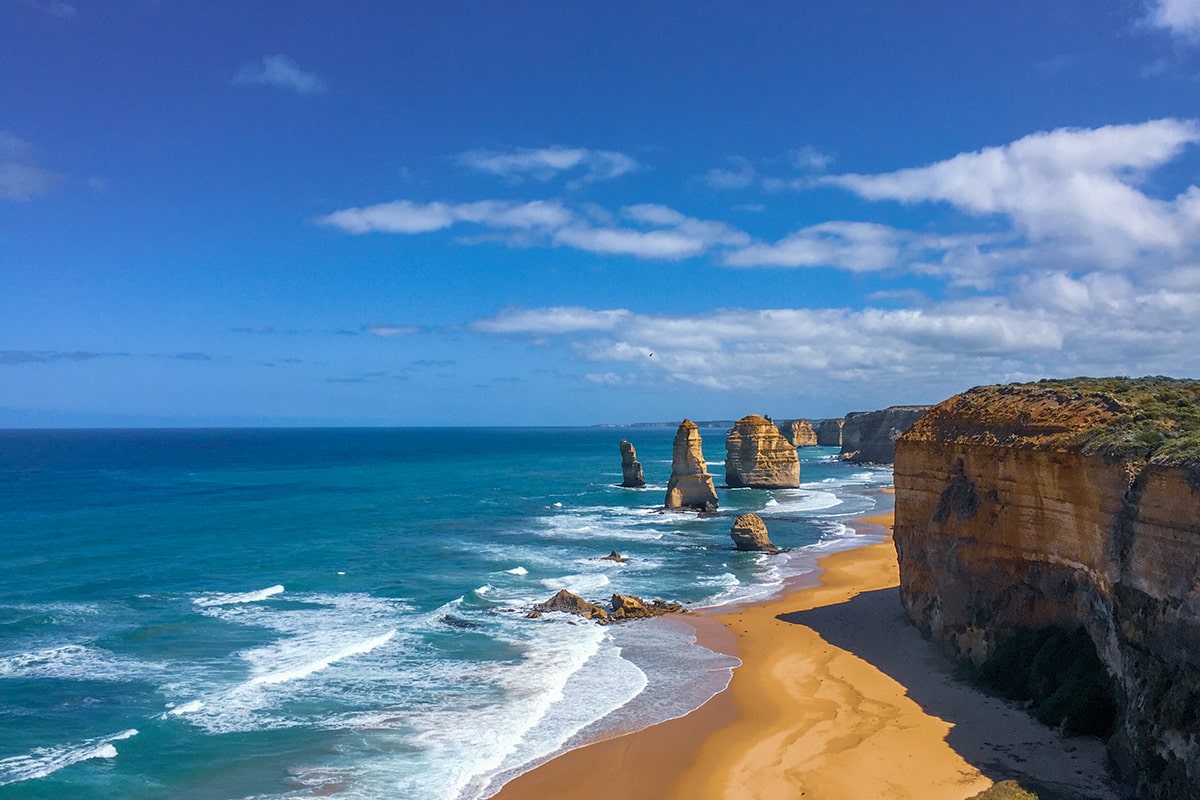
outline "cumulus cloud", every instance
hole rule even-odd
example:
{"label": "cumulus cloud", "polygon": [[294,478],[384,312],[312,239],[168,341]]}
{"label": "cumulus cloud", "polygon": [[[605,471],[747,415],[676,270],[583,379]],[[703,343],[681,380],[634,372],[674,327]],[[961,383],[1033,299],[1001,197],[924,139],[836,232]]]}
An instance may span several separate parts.
{"label": "cumulus cloud", "polygon": [[639,169],[638,161],[629,156],[615,151],[555,146],[535,149],[519,149],[503,151],[480,149],[468,151],[458,156],[457,161],[468,168],[511,179],[529,178],[546,182],[565,173],[582,173],[576,180],[583,183],[608,180]]}
{"label": "cumulus cloud", "polygon": [[1153,0],[1149,3],[1147,20],[1151,25],[1164,29],[1177,36],[1192,40],[1200,40],[1200,0]]}
{"label": "cumulus cloud", "polygon": [[1019,232],[1035,242],[1056,240],[1085,245],[1086,254],[1112,262],[1122,262],[1142,251],[1180,248],[1185,242],[1184,222],[1190,223],[1192,193],[1169,201],[1152,198],[1137,188],[1146,172],[1177,157],[1187,145],[1200,141],[1200,128],[1192,121],[1165,119],[1134,125],[1116,125],[1093,129],[1061,129],[1029,135],[1010,144],[962,154],[933,165],[880,174],[846,174],[824,177],[823,182],[850,190],[869,200],[895,200],[903,203],[946,202],[973,216],[1000,215],[1010,218]]}
{"label": "cumulus cloud", "polygon": [[789,152],[788,156],[791,164],[797,169],[808,172],[822,172],[832,164],[835,159],[833,155],[812,145],[804,145]]}
{"label": "cumulus cloud", "polygon": [[545,345],[562,347],[589,366],[585,380],[603,385],[646,381],[740,392],[748,386],[771,386],[774,393],[803,392],[809,387],[848,386],[863,378],[891,393],[891,400],[915,388],[930,393],[914,400],[937,400],[974,383],[1084,374],[1195,374],[1200,371],[1200,354],[1190,343],[1200,336],[1200,270],[1185,279],[1164,275],[1144,285],[1110,272],[1073,273],[1048,270],[1017,279],[1010,295],[984,295],[905,308],[726,308],[695,314],[638,313],[627,309],[552,308],[511,309],[470,326],[478,333],[529,337]]}
{"label": "cumulus cloud", "polygon": [[44,169],[34,163],[33,149],[28,143],[8,132],[0,130],[0,199],[18,202],[26,201],[38,196],[47,194],[63,181],[63,176]]}
{"label": "cumulus cloud", "polygon": [[324,93],[327,88],[325,82],[315,74],[303,71],[294,60],[284,54],[264,55],[259,61],[245,64],[233,78],[233,84],[246,85],[263,85],[282,89],[301,95],[310,95]]}
{"label": "cumulus cloud", "polygon": [[726,160],[731,165],[727,168],[712,168],[704,176],[703,180],[709,187],[720,190],[733,189],[744,189],[756,183],[759,178],[757,171],[747,158],[734,156]]}

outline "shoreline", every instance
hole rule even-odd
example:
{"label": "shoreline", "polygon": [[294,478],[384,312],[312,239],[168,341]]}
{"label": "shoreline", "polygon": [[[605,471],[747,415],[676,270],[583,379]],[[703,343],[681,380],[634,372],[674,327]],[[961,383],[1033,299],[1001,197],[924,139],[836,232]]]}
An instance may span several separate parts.
{"label": "shoreline", "polygon": [[570,750],[508,781],[492,800],[591,800],[619,796],[627,800],[725,800],[786,797],[966,800],[1000,780],[1018,779],[1032,789],[1049,788],[1065,796],[1117,800],[1106,779],[1104,746],[1099,741],[1065,737],[1039,724],[1018,708],[955,679],[950,663],[908,623],[898,600],[898,571],[890,533],[891,512],[849,522],[860,535],[883,539],[820,557],[817,570],[776,597],[698,615],[697,642],[741,659],[727,688],[688,715]]}

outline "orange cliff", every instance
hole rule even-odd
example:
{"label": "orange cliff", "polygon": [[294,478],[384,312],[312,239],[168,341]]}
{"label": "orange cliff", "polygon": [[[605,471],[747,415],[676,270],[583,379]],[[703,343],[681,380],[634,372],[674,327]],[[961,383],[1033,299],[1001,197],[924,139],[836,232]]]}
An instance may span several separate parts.
{"label": "orange cliff", "polygon": [[961,657],[980,665],[1022,631],[1083,629],[1107,675],[1116,720],[1108,745],[1119,774],[1141,798],[1200,797],[1200,381],[1153,379],[1084,379],[974,388],[929,410],[896,443],[895,543],[899,561],[902,603],[918,627]]}

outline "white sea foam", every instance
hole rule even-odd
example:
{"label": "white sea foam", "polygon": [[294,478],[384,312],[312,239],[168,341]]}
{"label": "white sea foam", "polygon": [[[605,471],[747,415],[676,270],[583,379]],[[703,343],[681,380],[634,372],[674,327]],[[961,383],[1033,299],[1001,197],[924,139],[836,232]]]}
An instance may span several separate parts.
{"label": "white sea foam", "polygon": [[396,634],[394,630],[360,642],[352,643],[338,650],[311,660],[288,664],[285,658],[285,666],[257,675],[244,685],[251,687],[265,685],[284,683],[305,678],[339,661],[357,655],[368,653],[392,640]]}
{"label": "white sea foam", "polygon": [[76,744],[37,748],[23,755],[0,759],[0,785],[8,784],[45,777],[73,764],[94,759],[111,759],[117,757],[118,752],[113,743],[138,735],[137,729],[128,729],[116,734],[85,740]]}
{"label": "white sea foam", "polygon": [[576,574],[544,579],[538,582],[543,586],[552,591],[557,591],[565,588],[576,595],[586,595],[601,592],[611,585],[611,581],[608,575],[601,573],[592,573],[590,574]]}
{"label": "white sea foam", "polygon": [[260,590],[241,593],[218,593],[211,596],[200,597],[193,600],[194,604],[201,607],[208,607],[243,604],[259,602],[284,592],[285,588],[281,585],[275,585]]}
{"label": "white sea foam", "polygon": [[505,571],[506,573],[511,574],[517,576],[524,576],[528,575],[528,571],[524,566],[519,566]]}
{"label": "white sea foam", "polygon": [[50,678],[64,680],[122,681],[160,672],[163,668],[159,665],[120,657],[88,644],[65,644],[58,646],[20,653],[0,658],[0,676],[26,678]]}

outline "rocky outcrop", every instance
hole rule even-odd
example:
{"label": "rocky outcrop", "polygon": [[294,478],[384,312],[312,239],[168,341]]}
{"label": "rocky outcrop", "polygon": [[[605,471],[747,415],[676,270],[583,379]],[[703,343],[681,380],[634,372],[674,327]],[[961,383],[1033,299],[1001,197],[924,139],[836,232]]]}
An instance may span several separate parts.
{"label": "rocky outcrop", "polygon": [[601,557],[600,560],[606,560],[618,563],[624,563],[628,561],[628,558],[622,555],[616,550],[611,550],[609,555]]}
{"label": "rocky outcrop", "polygon": [[714,511],[719,504],[712,478],[707,471],[707,465],[703,456],[701,439],[696,424],[686,418],[679,426],[673,444],[672,469],[665,500],[665,507],[672,510],[687,509]]}
{"label": "rocky outcrop", "polygon": [[547,601],[535,605],[527,617],[538,618],[548,612],[560,612],[578,615],[588,619],[592,619],[601,624],[607,624],[609,620],[608,612],[600,606],[589,602],[563,588]]}
{"label": "rocky outcrop", "polygon": [[844,423],[842,418],[821,420],[816,429],[817,441],[817,446],[825,446],[842,447],[842,434]]}
{"label": "rocky outcrop", "polygon": [[740,551],[752,551],[774,553],[778,553],[779,549],[770,541],[765,523],[757,514],[747,513],[739,516],[733,524],[730,534],[735,544],[736,549]]}
{"label": "rocky outcrop", "polygon": [[622,468],[623,480],[621,486],[629,488],[640,488],[645,486],[645,478],[642,466],[636,459],[636,452],[634,446],[626,440],[621,440],[619,446],[622,459]]}
{"label": "rocky outcrop", "polygon": [[744,487],[766,489],[799,487],[800,468],[796,450],[783,436],[773,422],[759,415],[749,415],[738,420],[728,434],[726,440],[727,455],[725,462],[726,484],[732,488]]}
{"label": "rocky outcrop", "polygon": [[892,463],[895,459],[895,441],[917,421],[930,406],[894,406],[883,410],[867,412],[854,412],[846,415],[841,434],[842,458],[857,463]]}
{"label": "rocky outcrop", "polygon": [[805,419],[798,419],[779,422],[778,426],[780,431],[793,447],[805,447],[818,445],[817,434],[811,422]]}
{"label": "rocky outcrop", "polygon": [[590,602],[563,588],[547,601],[535,605],[526,617],[535,619],[542,617],[545,613],[558,612],[576,615],[593,620],[598,624],[606,625],[612,622],[617,623],[635,619],[648,618],[686,611],[681,604],[658,599],[649,602],[632,595],[613,594],[611,600],[611,614],[599,605]]}
{"label": "rocky outcrop", "polygon": [[678,603],[664,601],[660,599],[649,602],[635,596],[618,594],[614,594],[611,599],[611,613],[610,618],[615,622],[661,616],[665,614],[681,612],[685,609]]}
{"label": "rocky outcrop", "polygon": [[[929,410],[898,442],[895,465],[895,540],[901,576],[901,597],[908,614],[923,632],[970,662],[987,664],[1012,642],[1038,631],[1084,631],[1102,664],[1116,711],[1115,730],[1109,741],[1113,762],[1139,798],[1200,797],[1200,382],[1159,379],[1080,379],[972,389]],[[1038,658],[1061,658],[1044,647]]]}

